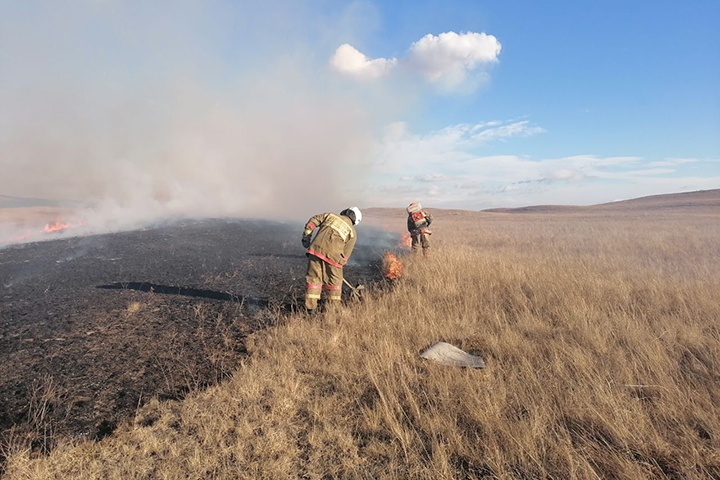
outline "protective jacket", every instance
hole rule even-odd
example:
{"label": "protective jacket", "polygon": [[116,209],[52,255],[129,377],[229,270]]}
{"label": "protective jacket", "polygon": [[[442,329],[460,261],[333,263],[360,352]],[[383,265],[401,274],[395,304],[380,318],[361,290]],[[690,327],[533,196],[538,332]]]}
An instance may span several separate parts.
{"label": "protective jacket", "polygon": [[430,234],[432,233],[429,227],[432,222],[433,218],[431,214],[424,210],[419,210],[419,211],[408,214],[407,227],[411,235],[426,234]]}
{"label": "protective jacket", "polygon": [[332,213],[324,213],[313,217],[306,223],[304,235],[307,237],[319,228],[306,253],[322,260],[333,266],[342,268],[347,262],[354,248],[357,238],[356,232],[351,219],[345,216]]}

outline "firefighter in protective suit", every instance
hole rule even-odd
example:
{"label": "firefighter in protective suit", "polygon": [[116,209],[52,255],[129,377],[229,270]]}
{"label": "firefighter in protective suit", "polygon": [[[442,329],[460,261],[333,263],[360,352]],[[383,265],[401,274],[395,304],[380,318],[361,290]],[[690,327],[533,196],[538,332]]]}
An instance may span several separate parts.
{"label": "firefighter in protective suit", "polygon": [[[308,266],[306,277],[307,288],[305,298],[305,306],[308,311],[314,312],[323,290],[326,294],[326,299],[330,305],[338,305],[341,298],[343,275],[343,267],[347,262],[354,248],[357,238],[355,227],[361,220],[363,216],[357,206],[343,210],[339,215],[332,213],[325,213],[314,216],[306,223],[302,241],[303,246],[307,248]],[[312,233],[318,231],[313,239]]]}
{"label": "firefighter in protective suit", "polygon": [[417,257],[420,252],[420,247],[422,247],[424,257],[430,257],[430,236],[432,233],[429,227],[433,219],[432,215],[423,209],[420,203],[411,203],[407,208],[408,217],[407,222],[407,227],[412,239],[411,247],[413,252]]}

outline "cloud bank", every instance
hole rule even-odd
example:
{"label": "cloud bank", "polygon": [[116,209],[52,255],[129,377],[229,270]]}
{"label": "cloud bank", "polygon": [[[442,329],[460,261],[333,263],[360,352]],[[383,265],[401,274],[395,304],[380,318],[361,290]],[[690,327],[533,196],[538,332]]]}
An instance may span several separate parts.
{"label": "cloud bank", "polygon": [[383,182],[378,185],[366,185],[372,203],[383,206],[394,206],[425,200],[438,207],[473,209],[547,204],[592,204],[610,201],[616,198],[633,198],[646,195],[718,188],[720,175],[703,175],[696,167],[717,171],[718,159],[669,158],[661,160],[649,160],[639,156],[602,156],[590,154],[543,158],[512,154],[489,155],[482,152],[510,141],[541,134],[546,130],[528,120],[494,120],[473,125],[463,124],[450,126],[422,135],[412,133],[406,123],[398,122],[388,125],[381,140],[375,146],[375,168]]}

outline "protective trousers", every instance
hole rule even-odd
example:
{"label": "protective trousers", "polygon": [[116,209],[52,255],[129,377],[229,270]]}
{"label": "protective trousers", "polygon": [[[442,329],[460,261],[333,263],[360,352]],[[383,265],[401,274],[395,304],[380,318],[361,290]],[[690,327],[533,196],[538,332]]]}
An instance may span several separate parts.
{"label": "protective trousers", "polygon": [[326,299],[332,304],[337,304],[341,299],[343,272],[342,268],[337,267],[315,257],[310,255],[309,258],[306,276],[307,289],[305,297],[305,305],[308,310],[314,310],[317,306],[318,301],[321,297],[322,290],[326,293]]}
{"label": "protective trousers", "polygon": [[413,253],[418,256],[420,252],[420,247],[422,246],[423,253],[425,257],[431,257],[430,248],[430,234],[424,233],[420,233],[411,235],[412,241],[412,245],[411,243]]}

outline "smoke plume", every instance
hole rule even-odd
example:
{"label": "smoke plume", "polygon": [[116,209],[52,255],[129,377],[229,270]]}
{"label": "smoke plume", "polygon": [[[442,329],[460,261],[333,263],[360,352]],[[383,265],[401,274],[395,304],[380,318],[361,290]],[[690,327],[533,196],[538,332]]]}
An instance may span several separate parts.
{"label": "smoke plume", "polygon": [[337,41],[330,31],[324,38],[303,9],[292,2],[239,7],[231,2],[123,2],[111,0],[89,0],[69,2],[3,2],[0,8],[0,195],[46,199],[72,206],[89,230],[104,231],[130,228],[174,216],[232,216],[290,218],[345,207],[360,200],[347,193],[353,180],[359,177],[370,150],[376,119],[369,115],[367,100],[339,88],[326,66],[327,55],[316,55],[315,50],[331,52]]}

